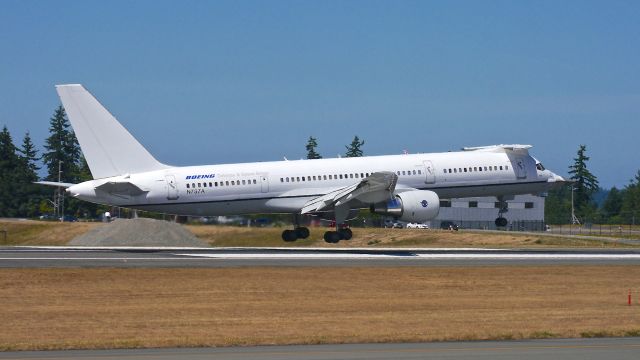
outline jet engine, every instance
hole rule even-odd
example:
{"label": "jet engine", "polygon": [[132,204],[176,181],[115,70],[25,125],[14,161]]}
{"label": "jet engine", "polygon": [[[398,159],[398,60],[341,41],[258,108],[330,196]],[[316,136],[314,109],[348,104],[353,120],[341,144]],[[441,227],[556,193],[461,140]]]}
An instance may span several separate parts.
{"label": "jet engine", "polygon": [[435,218],[439,212],[440,204],[438,195],[434,191],[417,190],[398,193],[391,199],[384,203],[377,203],[370,206],[370,212],[387,216],[392,216],[402,221],[411,222],[423,222]]}

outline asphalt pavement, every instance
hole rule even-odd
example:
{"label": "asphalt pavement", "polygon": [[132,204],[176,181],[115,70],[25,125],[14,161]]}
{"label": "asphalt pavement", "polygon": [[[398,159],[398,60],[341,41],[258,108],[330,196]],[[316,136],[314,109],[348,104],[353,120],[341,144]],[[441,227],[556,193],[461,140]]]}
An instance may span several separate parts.
{"label": "asphalt pavement", "polygon": [[272,360],[326,360],[339,359],[343,360],[380,359],[408,360],[421,359],[517,359],[521,360],[550,359],[582,360],[599,359],[615,360],[638,359],[640,355],[640,338],[605,338],[603,339],[561,339],[543,340],[419,343],[395,344],[356,344],[332,345],[270,346],[215,348],[153,349],[111,350],[44,351],[34,352],[10,352],[0,353],[0,359],[33,360],[71,359],[106,360],[112,359],[127,360],[195,360],[212,359],[247,360],[251,359]]}

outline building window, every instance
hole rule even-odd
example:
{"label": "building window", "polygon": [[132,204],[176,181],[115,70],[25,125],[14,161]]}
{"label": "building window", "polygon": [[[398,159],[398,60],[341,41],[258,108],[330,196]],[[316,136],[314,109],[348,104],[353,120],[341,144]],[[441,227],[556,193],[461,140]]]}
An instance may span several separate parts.
{"label": "building window", "polygon": [[532,202],[525,202],[525,209],[533,209],[534,207],[534,203]]}
{"label": "building window", "polygon": [[451,200],[440,200],[440,207],[451,207]]}
{"label": "building window", "polygon": [[478,201],[469,201],[469,208],[477,208],[478,206]]}

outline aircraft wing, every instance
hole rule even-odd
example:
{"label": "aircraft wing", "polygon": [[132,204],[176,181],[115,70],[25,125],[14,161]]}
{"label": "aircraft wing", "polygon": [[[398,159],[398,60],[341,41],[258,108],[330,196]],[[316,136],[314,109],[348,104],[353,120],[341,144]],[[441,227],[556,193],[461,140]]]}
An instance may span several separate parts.
{"label": "aircraft wing", "polygon": [[398,178],[396,174],[392,172],[376,172],[358,182],[358,183],[338,189],[308,201],[302,209],[301,214],[330,210],[354,200],[357,200],[368,203],[374,203],[384,201],[391,197],[395,189]]}

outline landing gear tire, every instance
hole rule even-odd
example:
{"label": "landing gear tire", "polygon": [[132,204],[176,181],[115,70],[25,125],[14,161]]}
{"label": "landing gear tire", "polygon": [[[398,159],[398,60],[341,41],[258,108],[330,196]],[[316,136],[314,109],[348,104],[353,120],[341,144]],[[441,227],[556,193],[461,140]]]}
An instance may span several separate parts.
{"label": "landing gear tire", "polygon": [[506,218],[500,217],[501,218],[496,218],[495,223],[496,226],[499,227],[506,227],[508,224],[508,220]]}
{"label": "landing gear tire", "polygon": [[310,233],[309,229],[305,227],[297,227],[294,231],[296,234],[297,238],[302,239],[306,239],[309,237]]}
{"label": "landing gear tire", "polygon": [[292,242],[296,241],[298,237],[296,231],[292,230],[284,230],[282,233],[282,239],[286,242]]}
{"label": "landing gear tire", "polygon": [[325,231],[324,238],[325,242],[334,244],[339,242],[341,240],[342,236],[338,232],[334,231],[327,231],[326,233]]}
{"label": "landing gear tire", "polygon": [[341,239],[346,240],[350,240],[353,236],[353,234],[350,228],[345,228],[338,230],[339,236],[340,234]]}

